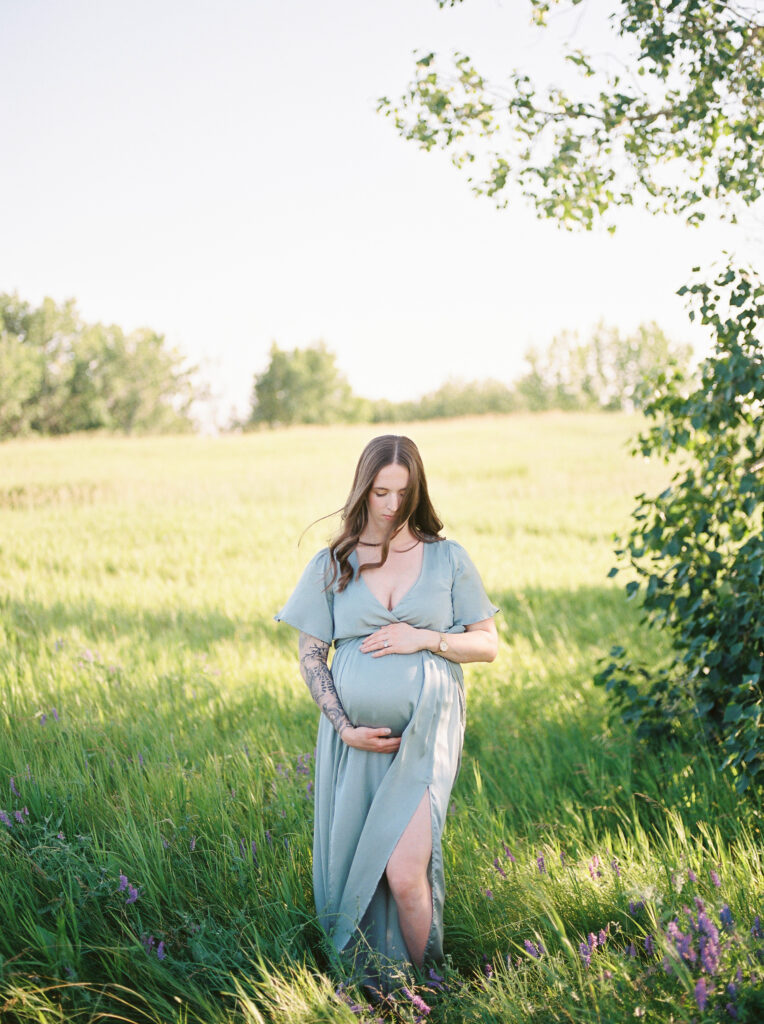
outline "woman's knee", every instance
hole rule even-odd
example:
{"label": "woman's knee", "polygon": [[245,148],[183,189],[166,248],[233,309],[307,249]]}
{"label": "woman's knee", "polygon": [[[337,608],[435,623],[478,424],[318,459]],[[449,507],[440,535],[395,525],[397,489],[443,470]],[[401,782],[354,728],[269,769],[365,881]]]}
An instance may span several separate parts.
{"label": "woman's knee", "polygon": [[427,874],[419,865],[404,861],[400,862],[390,861],[386,870],[387,879],[390,889],[396,901],[405,905],[418,903],[426,893],[427,885]]}

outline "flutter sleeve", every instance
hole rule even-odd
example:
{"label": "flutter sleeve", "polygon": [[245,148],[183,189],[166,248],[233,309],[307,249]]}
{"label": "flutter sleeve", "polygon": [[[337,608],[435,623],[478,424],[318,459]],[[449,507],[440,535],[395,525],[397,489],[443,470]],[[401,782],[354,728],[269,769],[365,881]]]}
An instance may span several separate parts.
{"label": "flutter sleeve", "polygon": [[449,546],[452,568],[452,596],[454,628],[466,626],[492,617],[499,609],[488,597],[477,569],[464,548],[456,542],[450,541]]}
{"label": "flutter sleeve", "polygon": [[330,585],[331,575],[330,553],[328,548],[324,548],[313,557],[306,567],[298,583],[284,606],[274,617],[276,621],[283,621],[299,630],[324,642],[331,644],[334,638],[334,618],[333,611],[334,593]]}

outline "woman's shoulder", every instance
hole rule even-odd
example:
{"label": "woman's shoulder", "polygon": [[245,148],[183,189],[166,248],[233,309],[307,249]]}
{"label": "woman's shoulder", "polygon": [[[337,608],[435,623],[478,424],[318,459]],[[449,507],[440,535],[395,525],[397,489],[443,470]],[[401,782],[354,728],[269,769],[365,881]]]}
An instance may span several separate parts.
{"label": "woman's shoulder", "polygon": [[457,575],[465,571],[473,568],[473,562],[466,548],[460,543],[455,540],[448,538],[439,538],[440,542],[434,546],[438,548],[440,552],[440,557],[449,565],[452,572]]}

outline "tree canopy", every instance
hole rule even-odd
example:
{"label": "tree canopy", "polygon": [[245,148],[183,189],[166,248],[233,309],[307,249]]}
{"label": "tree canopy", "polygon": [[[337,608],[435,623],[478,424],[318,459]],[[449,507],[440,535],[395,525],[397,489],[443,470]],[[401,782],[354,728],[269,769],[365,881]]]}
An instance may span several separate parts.
{"label": "tree canopy", "polygon": [[54,434],[101,429],[133,433],[191,430],[190,406],[196,396],[192,381],[194,370],[184,366],[183,356],[168,347],[163,336],[145,327],[128,334],[116,325],[88,324],[81,319],[73,299],[58,304],[48,297],[36,308],[13,294],[0,294],[0,439],[33,433]]}
{"label": "tree canopy", "polygon": [[[486,80],[468,54],[456,51],[445,61],[431,51],[418,57],[412,82],[397,102],[383,96],[378,108],[393,120],[400,135],[427,150],[438,148],[449,152],[455,165],[467,169],[473,189],[505,205],[513,185],[534,205],[539,216],[554,218],[567,227],[592,227],[600,217],[614,231],[614,209],[640,202],[650,211],[682,213],[688,223],[698,224],[711,211],[725,210],[734,221],[738,202],[749,206],[762,195],[761,155],[764,142],[764,14],[760,5],[724,0],[621,0],[609,18],[614,34],[632,51],[626,66],[616,72],[572,44],[565,45],[564,58],[580,77],[575,96],[555,86],[540,90],[528,74],[512,69],[503,83]],[[574,8],[583,0],[529,0],[533,22],[543,28],[552,9]],[[435,0],[440,7],[454,6],[463,0]]]}
{"label": "tree canopy", "polygon": [[308,347],[289,350],[282,349],[274,342],[271,347],[269,364],[263,372],[255,377],[252,398],[251,424],[286,425],[297,423],[324,424],[354,419],[358,401],[353,395],[349,384],[336,365],[336,357],[322,341]]}

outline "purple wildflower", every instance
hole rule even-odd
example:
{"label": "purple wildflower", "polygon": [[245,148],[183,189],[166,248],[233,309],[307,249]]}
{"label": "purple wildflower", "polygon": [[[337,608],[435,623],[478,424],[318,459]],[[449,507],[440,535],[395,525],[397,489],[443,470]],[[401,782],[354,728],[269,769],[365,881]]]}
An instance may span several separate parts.
{"label": "purple wildflower", "polygon": [[701,912],[698,916],[698,925],[701,932],[699,942],[701,963],[708,974],[713,975],[718,971],[720,955],[718,930],[705,912]]}
{"label": "purple wildflower", "polygon": [[762,929],[761,925],[760,916],[757,914],[754,919],[753,925],[751,929],[751,933],[752,937],[758,939],[762,938]]}
{"label": "purple wildflower", "polygon": [[155,944],[155,939],[153,935],[148,936],[148,937],[144,934],[141,938],[142,943],[147,953],[151,953]]}
{"label": "purple wildflower", "polygon": [[581,942],[579,945],[579,952],[582,960],[586,968],[590,968],[591,961],[592,949],[587,942]]}
{"label": "purple wildflower", "polygon": [[636,901],[629,901],[629,912],[632,916],[643,909],[644,909],[644,902],[640,900]]}
{"label": "purple wildflower", "polygon": [[687,962],[693,962],[698,958],[692,944],[692,935],[689,933],[683,933],[679,928],[676,919],[669,922],[666,931],[667,935],[671,938],[680,957]]}
{"label": "purple wildflower", "polygon": [[10,818],[5,810],[0,810],[0,821],[9,828],[13,828],[12,822]]}
{"label": "purple wildflower", "polygon": [[592,878],[594,880],[598,877],[602,877],[602,872],[599,868],[600,862],[598,855],[594,853],[589,865],[589,871]]}
{"label": "purple wildflower", "polygon": [[10,778],[10,788],[13,795],[20,798],[20,794],[16,786],[15,781],[13,775]]}
{"label": "purple wildflower", "polygon": [[157,952],[157,958],[161,961],[165,959],[166,953],[165,948],[165,944],[164,939],[158,943],[156,954]]}
{"label": "purple wildflower", "polygon": [[56,708],[54,706],[51,710],[51,712],[52,716],[57,723],[59,720],[59,715]]}
{"label": "purple wildflower", "polygon": [[650,934],[645,936],[644,943],[644,947],[648,955],[654,955],[654,945],[652,937]]}
{"label": "purple wildflower", "polygon": [[306,787],[306,791],[305,793],[306,799],[309,799],[311,796],[313,788],[313,782],[309,780]]}
{"label": "purple wildflower", "polygon": [[138,898],[138,888],[128,883],[128,895],[124,903],[128,904],[135,903]]}
{"label": "purple wildflower", "polygon": [[539,873],[546,873],[545,861],[543,853],[539,853],[536,861]]}
{"label": "purple wildflower", "polygon": [[593,951],[597,946],[598,942],[597,935],[591,931],[588,936],[588,944]]}
{"label": "purple wildflower", "polygon": [[444,978],[441,976],[431,967],[428,972],[428,975],[433,988],[440,991],[444,990]]}
{"label": "purple wildflower", "polygon": [[637,954],[636,948],[633,940],[629,945],[627,952],[630,958],[635,958]]}
{"label": "purple wildflower", "polygon": [[493,969],[492,965],[484,953],[484,961],[483,970],[486,977],[489,981],[493,975]]}
{"label": "purple wildflower", "polygon": [[246,859],[246,855],[247,851],[245,840],[242,838],[239,845],[240,852],[242,859]]}
{"label": "purple wildflower", "polygon": [[266,829],[264,834],[267,841],[269,845],[272,845],[273,843],[271,832],[270,830]]}
{"label": "purple wildflower", "polygon": [[616,858],[612,858],[611,865],[612,869],[617,877],[620,878],[621,876],[621,872],[620,867]]}
{"label": "purple wildflower", "polygon": [[139,768],[143,768],[144,764],[144,760],[143,756],[141,752],[140,753],[139,751],[138,756]]}
{"label": "purple wildflower", "polygon": [[689,868],[688,873],[688,878],[691,883],[693,883],[697,882],[697,876],[693,870]]}
{"label": "purple wildflower", "polygon": [[695,986],[695,997],[699,1010],[703,1011],[706,1007],[708,995],[706,981],[704,977],[700,977]]}
{"label": "purple wildflower", "polygon": [[542,954],[546,951],[540,942],[538,945],[527,939],[524,942],[524,946],[527,952],[535,959],[539,959]]}
{"label": "purple wildflower", "polygon": [[738,1015],[736,1007],[732,1002],[728,1002],[725,1007],[726,1011],[733,1020],[738,1020]]}
{"label": "purple wildflower", "polygon": [[497,856],[494,860],[493,865],[498,873],[503,878],[507,877],[506,873],[502,867]]}
{"label": "purple wildflower", "polygon": [[491,889],[487,888],[486,890],[485,888],[485,894],[487,898],[492,900],[494,898],[493,893]]}
{"label": "purple wildflower", "polygon": [[600,929],[598,936],[598,940],[600,947],[604,946],[606,942],[608,937],[608,932],[604,929]]}
{"label": "purple wildflower", "polygon": [[254,838],[251,842],[251,854],[254,865],[258,868],[257,847]]}
{"label": "purple wildflower", "polygon": [[63,831],[59,831],[57,834],[57,838],[61,839],[59,840],[64,840],[65,838]]}
{"label": "purple wildflower", "polygon": [[427,1005],[423,999],[419,995],[414,992],[411,992],[407,987],[403,986],[402,991],[405,996],[420,1013],[427,1015],[431,1012],[431,1007]]}
{"label": "purple wildflower", "polygon": [[14,816],[19,824],[24,824],[24,817],[21,811],[15,809]]}
{"label": "purple wildflower", "polygon": [[503,847],[506,858],[510,860],[511,863],[515,863],[516,859],[512,853],[510,849],[506,843],[502,843]]}
{"label": "purple wildflower", "polygon": [[710,871],[710,878],[715,887],[720,888],[721,884],[718,873],[712,869]]}
{"label": "purple wildflower", "polygon": [[197,840],[197,836],[193,836],[190,840],[189,846],[190,852],[194,852]]}
{"label": "purple wildflower", "polygon": [[726,931],[731,931],[734,927],[734,923],[730,909],[728,905],[724,904],[719,915],[722,926]]}
{"label": "purple wildflower", "polygon": [[127,888],[128,884],[128,878],[124,874],[120,873],[119,878],[119,886],[118,891],[122,892]]}
{"label": "purple wildflower", "polygon": [[39,723],[42,726],[44,726],[47,720],[47,714],[45,713],[41,713]]}
{"label": "purple wildflower", "polygon": [[694,900],[697,910],[701,913],[705,911],[705,905],[703,901],[700,897],[696,896]]}
{"label": "purple wildflower", "polygon": [[565,867],[565,855],[563,851],[560,851],[559,855],[560,859],[561,866]]}
{"label": "purple wildflower", "polygon": [[162,837],[162,843],[164,850],[168,849],[169,845],[169,843],[167,839],[163,836]]}

